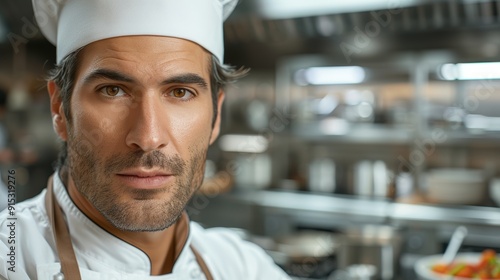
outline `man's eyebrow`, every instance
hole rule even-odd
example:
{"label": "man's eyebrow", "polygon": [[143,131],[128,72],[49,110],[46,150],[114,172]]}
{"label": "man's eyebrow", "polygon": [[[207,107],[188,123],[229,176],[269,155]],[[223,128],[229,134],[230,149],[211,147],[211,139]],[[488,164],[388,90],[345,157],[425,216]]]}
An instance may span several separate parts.
{"label": "man's eyebrow", "polygon": [[95,80],[100,79],[105,79],[124,82],[134,83],[135,79],[127,75],[114,70],[106,69],[97,69],[88,74],[84,79],[84,83],[89,83]]}
{"label": "man's eyebrow", "polygon": [[196,74],[192,73],[185,73],[187,74],[182,74],[174,76],[163,81],[162,81],[161,85],[174,84],[196,84],[200,86],[204,89],[208,89],[208,84],[206,80],[200,76]]}
{"label": "man's eyebrow", "polygon": [[[88,74],[84,79],[84,83],[89,83],[95,80],[100,79],[105,79],[124,82],[135,83],[136,81],[135,79],[127,75],[114,70],[106,69],[97,69]],[[192,73],[185,73],[187,74],[182,74],[171,77],[161,82],[162,85],[175,84],[196,84],[200,86],[205,89],[208,89],[208,84],[206,80],[200,76],[196,74]]]}

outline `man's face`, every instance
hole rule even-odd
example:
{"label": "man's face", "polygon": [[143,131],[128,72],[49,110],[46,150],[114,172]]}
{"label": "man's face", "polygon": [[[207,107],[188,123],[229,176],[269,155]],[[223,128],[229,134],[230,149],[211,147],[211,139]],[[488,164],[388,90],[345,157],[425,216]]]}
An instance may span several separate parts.
{"label": "man's face", "polygon": [[[71,101],[71,120],[63,119],[56,129],[63,140],[67,140],[69,173],[77,189],[103,216],[119,229],[134,231],[151,231],[164,229],[174,223],[193,194],[202,183],[207,149],[219,134],[219,116],[212,127],[213,112],[210,88],[210,55],[197,44],[177,38],[150,36],[132,36],[114,38],[95,42],[85,47],[80,53],[74,88]],[[222,92],[217,103],[219,110],[223,100]]]}

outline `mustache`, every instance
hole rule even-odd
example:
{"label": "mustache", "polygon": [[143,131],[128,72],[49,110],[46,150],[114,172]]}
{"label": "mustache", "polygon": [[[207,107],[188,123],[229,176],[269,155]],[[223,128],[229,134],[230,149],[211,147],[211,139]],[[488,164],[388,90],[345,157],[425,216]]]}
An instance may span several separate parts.
{"label": "mustache", "polygon": [[187,164],[178,156],[166,156],[161,151],[156,150],[151,152],[135,151],[131,153],[115,155],[110,158],[105,164],[105,171],[108,173],[112,173],[120,171],[127,168],[142,167],[149,169],[157,168],[168,171],[169,173],[176,174],[181,174],[184,170]]}

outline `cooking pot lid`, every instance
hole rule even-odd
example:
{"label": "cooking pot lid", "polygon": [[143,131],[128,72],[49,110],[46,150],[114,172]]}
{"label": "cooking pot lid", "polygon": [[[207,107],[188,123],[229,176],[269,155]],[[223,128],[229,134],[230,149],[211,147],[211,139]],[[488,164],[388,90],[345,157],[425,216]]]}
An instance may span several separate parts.
{"label": "cooking pot lid", "polygon": [[276,245],[276,249],[292,257],[326,257],[334,254],[340,246],[340,239],[338,235],[332,233],[317,231],[311,231],[301,231],[290,235],[278,237],[275,239]]}

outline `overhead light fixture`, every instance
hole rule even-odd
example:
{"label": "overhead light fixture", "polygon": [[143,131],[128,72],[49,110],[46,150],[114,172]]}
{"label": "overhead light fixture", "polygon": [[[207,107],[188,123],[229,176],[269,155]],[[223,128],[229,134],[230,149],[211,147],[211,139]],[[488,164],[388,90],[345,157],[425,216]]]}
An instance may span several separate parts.
{"label": "overhead light fixture", "polygon": [[484,62],[482,63],[468,63],[446,64],[442,65],[439,70],[438,73],[442,79],[447,80],[479,80],[500,79],[500,62]]}
{"label": "overhead light fixture", "polygon": [[220,139],[219,146],[222,151],[229,152],[255,153],[262,153],[268,149],[269,142],[264,136],[256,135],[244,135],[229,134],[223,135]]}
{"label": "overhead light fixture", "polygon": [[334,14],[360,12],[384,10],[395,14],[398,13],[398,9],[417,5],[422,1],[416,0],[395,1],[379,0],[367,0],[345,1],[319,0],[310,1],[298,0],[259,0],[255,2],[258,10],[259,14],[265,18],[274,19],[282,19]]}
{"label": "overhead light fixture", "polygon": [[345,119],[333,118],[327,118],[320,121],[320,129],[323,134],[328,135],[345,135],[349,132],[350,126],[350,125]]}
{"label": "overhead light fixture", "polygon": [[356,66],[341,66],[337,67],[313,67],[305,69],[298,70],[295,74],[295,82],[300,85],[318,85],[341,84],[356,84],[360,83],[364,81],[366,76],[365,71],[362,67]]}

